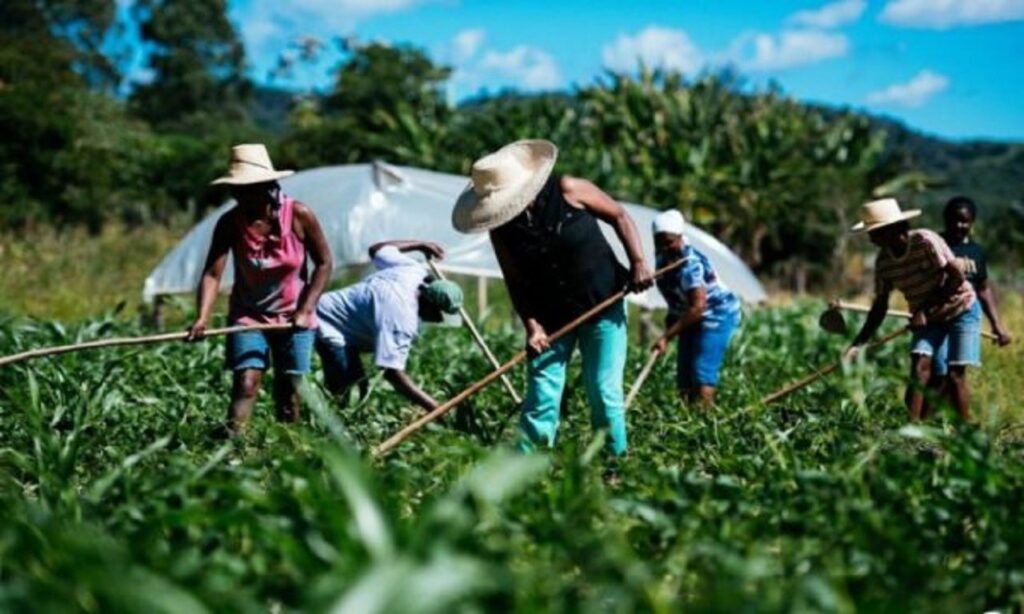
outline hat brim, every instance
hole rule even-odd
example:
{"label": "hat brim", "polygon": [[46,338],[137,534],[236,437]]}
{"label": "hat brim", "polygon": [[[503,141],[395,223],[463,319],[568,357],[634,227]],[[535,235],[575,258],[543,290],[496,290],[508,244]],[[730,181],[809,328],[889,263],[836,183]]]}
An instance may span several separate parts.
{"label": "hat brim", "polygon": [[239,176],[226,175],[212,181],[209,185],[250,185],[275,181],[293,175],[295,171],[291,170],[281,170],[279,171],[263,171]]}
{"label": "hat brim", "polygon": [[901,213],[901,215],[893,219],[868,225],[863,222],[860,222],[851,227],[850,232],[855,233],[870,232],[877,229],[914,218],[922,214],[922,210],[908,210]]}
{"label": "hat brim", "polygon": [[452,212],[452,223],[454,228],[460,232],[469,234],[486,232],[509,222],[521,213],[535,199],[546,183],[551,174],[557,159],[557,147],[552,143],[538,139],[529,144],[541,158],[541,163],[529,178],[517,184],[492,192],[481,198],[476,193],[471,182],[458,198]]}

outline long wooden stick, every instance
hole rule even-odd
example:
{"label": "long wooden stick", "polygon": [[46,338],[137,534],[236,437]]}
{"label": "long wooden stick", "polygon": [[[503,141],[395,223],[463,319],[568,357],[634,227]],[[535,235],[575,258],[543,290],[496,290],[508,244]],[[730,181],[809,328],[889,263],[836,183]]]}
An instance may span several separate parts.
{"label": "long wooden stick", "polygon": [[[108,347],[153,344],[170,341],[184,340],[189,336],[187,331],[167,333],[145,336],[102,339],[74,344],[41,348],[34,349],[0,358],[0,367],[27,360],[78,351]],[[246,326],[238,326],[210,329],[205,332],[204,337],[209,337],[225,335],[237,332],[288,330],[294,327],[291,323],[286,324],[261,324]]]}
{"label": "long wooden stick", "polygon": [[[451,410],[466,399],[491,383],[523,361],[527,355],[525,351],[521,351],[504,364],[451,399],[412,422],[377,446],[372,451],[373,457],[381,457],[389,452],[413,434]],[[564,326],[549,336],[549,342],[553,343],[574,330],[624,297],[630,290],[621,290],[600,303]],[[683,261],[679,260],[655,272],[652,278],[656,278],[682,265]]]}
{"label": "long wooden stick", "polygon": [[[500,368],[500,364],[497,359],[488,346],[467,312],[464,307],[460,306],[459,311],[464,324],[468,329],[471,336],[483,352],[489,361],[495,369]],[[520,404],[522,401],[515,388],[506,375],[501,375],[501,379],[506,389],[516,404]],[[428,258],[427,263],[434,275],[440,279],[445,280],[445,276],[438,268],[432,260]]]}
{"label": "long wooden stick", "polygon": [[[829,303],[831,307],[843,310],[863,313],[867,313],[871,310],[870,306],[846,302],[841,300],[834,300]],[[886,310],[886,316],[903,318],[909,320],[912,318],[912,313],[900,310]],[[981,331],[982,338],[995,339],[999,338],[995,334],[985,331]]]}
{"label": "long wooden stick", "polygon": [[651,372],[657,361],[661,356],[661,352],[652,351],[648,360],[642,369],[637,378],[634,382],[625,400],[625,407],[627,408],[631,406],[641,387]]}
{"label": "long wooden stick", "polygon": [[[761,404],[766,405],[774,402],[818,380],[840,368],[843,363],[842,361],[837,361],[806,376],[765,397],[761,400]],[[867,346],[866,350],[874,349],[902,335],[910,329],[908,328],[903,328],[888,334]]]}

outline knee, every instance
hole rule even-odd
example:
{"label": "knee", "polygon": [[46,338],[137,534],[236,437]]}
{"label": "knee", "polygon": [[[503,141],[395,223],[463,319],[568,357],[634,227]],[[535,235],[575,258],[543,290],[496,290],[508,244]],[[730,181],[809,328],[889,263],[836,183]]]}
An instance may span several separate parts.
{"label": "knee", "polygon": [[962,366],[950,366],[947,376],[950,381],[954,384],[959,385],[966,381],[966,369]]}
{"label": "knee", "polygon": [[235,398],[241,400],[252,400],[257,397],[261,388],[261,379],[260,374],[245,373],[237,377],[235,388]]}
{"label": "knee", "polygon": [[932,357],[922,355],[915,361],[912,372],[913,377],[916,382],[927,385],[932,377]]}

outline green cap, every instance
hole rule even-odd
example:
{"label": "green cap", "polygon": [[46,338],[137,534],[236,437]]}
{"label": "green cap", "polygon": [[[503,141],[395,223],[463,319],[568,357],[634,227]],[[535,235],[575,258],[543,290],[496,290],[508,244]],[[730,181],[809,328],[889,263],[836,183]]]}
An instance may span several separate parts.
{"label": "green cap", "polygon": [[442,312],[448,314],[457,314],[463,304],[463,293],[459,285],[453,282],[446,280],[434,280],[421,290],[426,301],[437,307]]}

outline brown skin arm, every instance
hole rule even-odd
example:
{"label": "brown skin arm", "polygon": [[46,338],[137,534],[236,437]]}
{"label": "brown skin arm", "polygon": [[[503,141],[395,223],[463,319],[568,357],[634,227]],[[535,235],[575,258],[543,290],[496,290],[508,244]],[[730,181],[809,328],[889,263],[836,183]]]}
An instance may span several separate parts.
{"label": "brown skin arm", "polygon": [[233,214],[229,211],[220,218],[216,224],[201,278],[197,288],[196,301],[197,317],[194,323],[189,327],[187,342],[202,339],[209,324],[210,317],[216,300],[220,283],[230,250],[230,221],[229,216]]}
{"label": "brown skin arm", "polygon": [[390,240],[376,243],[370,246],[368,252],[370,258],[373,258],[380,249],[387,246],[393,246],[403,253],[411,251],[419,251],[429,258],[443,259],[445,254],[443,247],[436,243],[416,240]]}
{"label": "brown skin arm", "polygon": [[503,242],[492,233],[491,240],[493,247],[514,307],[523,322],[526,332],[528,350],[534,355],[545,351],[549,346],[547,334],[543,327],[534,317],[534,309],[527,290],[527,281],[518,268]]}
{"label": "brown skin arm", "polygon": [[638,232],[632,219],[622,206],[590,181],[574,177],[564,176],[561,180],[561,189],[566,200],[575,206],[585,208],[595,216],[613,227],[629,258],[631,269],[631,287],[636,290],[643,290],[653,285],[653,278],[644,257]]}
{"label": "brown skin arm", "polygon": [[295,231],[301,238],[314,265],[314,269],[311,279],[305,286],[299,298],[297,310],[293,317],[293,322],[296,327],[303,328],[309,328],[312,315],[316,308],[316,304],[330,277],[333,266],[332,256],[325,237],[317,219],[313,213],[306,205],[296,202],[294,211],[293,226]]}
{"label": "brown skin arm", "polygon": [[1001,346],[1005,346],[1012,342],[1012,338],[1008,332],[1002,326],[998,313],[994,290],[988,283],[988,279],[981,279],[975,285],[977,295],[983,311],[990,322],[993,332],[997,336],[996,343]]}
{"label": "brown skin arm", "polygon": [[872,337],[885,319],[889,304],[890,292],[885,292],[876,294],[864,323],[861,329],[850,346],[847,349],[844,354],[845,359],[850,360],[856,357],[860,350]]}
{"label": "brown skin arm", "polygon": [[388,368],[384,370],[384,377],[398,392],[411,401],[424,409],[428,411],[434,409],[438,404],[433,398],[416,385],[406,372],[402,370]]}
{"label": "brown skin arm", "polygon": [[698,323],[702,320],[707,301],[707,294],[704,286],[691,289],[687,293],[689,307],[664,333],[652,346],[652,350],[659,353],[664,353],[667,349],[668,343],[688,328]]}

